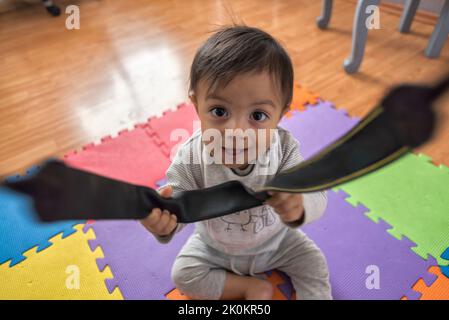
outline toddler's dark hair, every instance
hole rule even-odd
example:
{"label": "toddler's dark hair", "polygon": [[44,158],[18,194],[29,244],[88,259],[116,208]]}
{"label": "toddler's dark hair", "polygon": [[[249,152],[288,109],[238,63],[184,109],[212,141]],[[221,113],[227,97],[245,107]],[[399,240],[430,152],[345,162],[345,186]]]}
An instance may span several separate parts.
{"label": "toddler's dark hair", "polygon": [[283,108],[289,107],[292,99],[293,89],[294,73],[292,63],[290,58],[286,51],[277,40],[267,33],[257,28],[243,25],[234,25],[222,27],[208,39],[196,52],[190,71],[190,77],[189,94],[194,93],[200,80],[203,79],[210,81],[210,86],[208,92],[215,89],[217,85],[226,86],[236,75],[248,72],[268,71],[271,76],[282,92],[283,96]]}

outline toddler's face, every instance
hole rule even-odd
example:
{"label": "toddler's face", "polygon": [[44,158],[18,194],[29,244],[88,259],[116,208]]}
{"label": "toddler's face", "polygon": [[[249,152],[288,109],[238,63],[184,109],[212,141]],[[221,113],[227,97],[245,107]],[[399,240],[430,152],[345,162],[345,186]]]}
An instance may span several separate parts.
{"label": "toddler's face", "polygon": [[[267,151],[272,141],[272,129],[275,129],[280,120],[288,109],[283,108],[281,91],[273,82],[268,72],[248,73],[238,75],[224,87],[217,86],[215,91],[207,93],[210,84],[201,80],[196,89],[196,94],[189,96],[196,108],[201,124],[201,128],[204,138],[205,133],[214,129],[220,133],[220,142],[213,138],[204,141],[205,144],[214,143],[211,153],[214,157],[214,151],[220,149],[222,154],[222,164],[230,168],[243,168],[261,154]],[[255,135],[243,135],[234,129],[241,129],[240,132],[253,132]],[[241,160],[243,155],[243,163],[237,159]]]}

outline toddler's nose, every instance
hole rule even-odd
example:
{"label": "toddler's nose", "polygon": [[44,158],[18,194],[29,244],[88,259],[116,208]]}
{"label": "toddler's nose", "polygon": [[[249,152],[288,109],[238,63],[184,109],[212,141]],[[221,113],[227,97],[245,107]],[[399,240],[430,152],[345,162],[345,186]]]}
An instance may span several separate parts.
{"label": "toddler's nose", "polygon": [[226,126],[227,129],[232,129],[230,130],[234,131],[239,129],[244,131],[245,130],[249,128],[248,124],[244,117],[234,117],[230,119],[229,119]]}

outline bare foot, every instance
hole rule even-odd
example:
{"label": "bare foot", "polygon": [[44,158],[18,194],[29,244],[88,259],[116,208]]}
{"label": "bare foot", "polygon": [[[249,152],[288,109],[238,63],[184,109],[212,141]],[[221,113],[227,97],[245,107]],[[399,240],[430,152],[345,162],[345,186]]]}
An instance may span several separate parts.
{"label": "bare foot", "polygon": [[247,288],[244,295],[245,296],[245,300],[271,300],[273,295],[273,287],[271,283],[265,280],[260,279],[256,278],[251,278],[251,282],[249,286]]}

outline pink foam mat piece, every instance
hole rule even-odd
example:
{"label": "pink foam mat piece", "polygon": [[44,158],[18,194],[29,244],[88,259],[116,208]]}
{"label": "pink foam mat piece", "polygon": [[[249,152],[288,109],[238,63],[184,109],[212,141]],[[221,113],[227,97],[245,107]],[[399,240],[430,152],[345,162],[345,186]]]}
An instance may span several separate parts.
{"label": "pink foam mat piece", "polygon": [[68,165],[119,180],[125,181],[131,183],[155,188],[157,181],[164,177],[166,171],[170,163],[169,159],[155,143],[151,137],[152,133],[151,129],[144,127],[138,127],[131,131],[123,131],[117,137],[113,138],[104,139],[102,143],[97,145],[89,145],[80,152],[70,154],[65,157],[65,161]]}
{"label": "pink foam mat piece", "polygon": [[148,126],[150,127],[155,134],[154,137],[156,144],[160,145],[166,154],[170,157],[170,153],[173,154],[176,152],[176,146],[188,139],[196,128],[199,128],[199,123],[197,114],[193,104],[185,103],[178,105],[175,111],[169,110],[163,113],[163,117],[155,117],[149,118]]}

